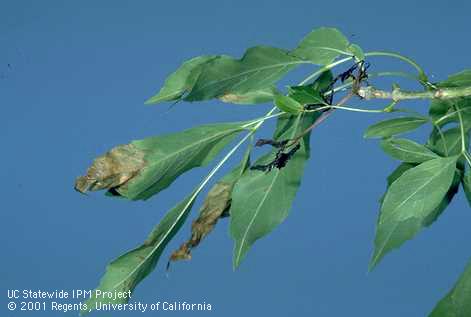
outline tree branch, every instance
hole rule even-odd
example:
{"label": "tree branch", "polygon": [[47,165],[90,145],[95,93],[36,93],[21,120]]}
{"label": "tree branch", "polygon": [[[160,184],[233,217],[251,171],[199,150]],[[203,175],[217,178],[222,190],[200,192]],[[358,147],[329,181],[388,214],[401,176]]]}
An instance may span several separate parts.
{"label": "tree branch", "polygon": [[377,89],[371,86],[361,87],[357,90],[357,95],[367,100],[374,99],[390,99],[396,101],[412,99],[448,99],[462,97],[467,97],[471,96],[471,86],[467,87],[461,87],[439,88],[434,90],[426,91],[407,91],[396,88],[391,91],[386,91]]}

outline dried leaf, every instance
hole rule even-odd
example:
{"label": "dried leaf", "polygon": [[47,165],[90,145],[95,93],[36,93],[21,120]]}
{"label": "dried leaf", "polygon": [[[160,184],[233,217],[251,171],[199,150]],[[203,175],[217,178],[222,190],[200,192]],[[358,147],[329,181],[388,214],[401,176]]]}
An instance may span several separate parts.
{"label": "dried leaf", "polygon": [[229,93],[222,95],[219,99],[225,103],[242,104],[246,105],[255,104],[267,103],[272,102],[276,88],[274,87],[269,87],[263,89],[252,91],[246,93],[242,93],[237,94],[233,93]]}
{"label": "dried leaf", "polygon": [[120,145],[114,148],[105,154],[95,159],[92,165],[87,171],[86,175],[77,178],[75,184],[75,189],[82,193],[104,189],[113,188],[122,185],[139,173],[139,171],[145,166],[144,152],[131,144],[126,145]]}
{"label": "dried leaf", "polygon": [[223,216],[224,212],[228,210],[230,206],[231,194],[234,183],[221,182],[215,184],[209,192],[201,208],[199,217],[193,221],[191,237],[188,241],[182,244],[179,249],[172,253],[170,260],[172,261],[185,260],[191,260],[191,249],[199,245],[200,241],[212,231],[219,219]]}
{"label": "dried leaf", "polygon": [[194,168],[206,165],[240,132],[244,130],[243,123],[238,122],[234,123],[222,123],[199,126],[179,132],[136,140],[128,145],[119,146],[103,156],[96,159],[86,175],[77,179],[76,184],[76,190],[83,192],[90,190],[97,190],[109,188],[108,193],[113,196],[118,196],[133,200],[145,200],[157,194],[169,186],[181,175]]}
{"label": "dried leaf", "polygon": [[229,211],[231,203],[231,198],[233,187],[250,165],[250,157],[251,147],[249,146],[240,164],[227,174],[211,188],[200,209],[199,217],[192,222],[191,235],[190,239],[181,245],[179,249],[173,252],[169,261],[187,260],[191,260],[191,249],[199,245],[199,244],[214,228],[220,218],[229,216]]}

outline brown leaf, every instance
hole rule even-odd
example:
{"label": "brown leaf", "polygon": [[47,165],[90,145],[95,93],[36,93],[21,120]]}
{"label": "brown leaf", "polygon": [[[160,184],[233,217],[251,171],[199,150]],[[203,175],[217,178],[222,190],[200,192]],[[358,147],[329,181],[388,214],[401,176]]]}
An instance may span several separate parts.
{"label": "brown leaf", "polygon": [[219,218],[224,217],[230,206],[231,194],[234,184],[233,182],[229,183],[221,181],[214,185],[209,192],[201,208],[199,217],[193,221],[191,238],[186,242],[181,245],[179,249],[173,252],[169,261],[187,260],[191,260],[191,249],[199,245],[200,241],[213,230]]}
{"label": "brown leaf", "polygon": [[105,154],[95,159],[93,163],[89,168],[86,175],[77,178],[75,184],[75,189],[82,193],[104,189],[114,188],[124,184],[130,179],[137,175],[144,166],[145,165],[144,152],[131,144],[121,145],[114,148]]}
{"label": "brown leaf", "polygon": [[220,97],[219,99],[224,102],[228,103],[237,102],[241,100],[241,96],[234,94],[229,93]]}

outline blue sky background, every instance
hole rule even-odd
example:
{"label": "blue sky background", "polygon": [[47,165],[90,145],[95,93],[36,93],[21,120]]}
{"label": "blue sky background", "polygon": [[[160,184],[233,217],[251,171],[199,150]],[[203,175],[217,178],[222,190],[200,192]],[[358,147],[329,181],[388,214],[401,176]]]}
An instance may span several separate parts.
{"label": "blue sky background", "polygon": [[[0,4],[0,95],[1,191],[0,236],[4,251],[0,265],[0,310],[2,316],[61,316],[58,312],[32,313],[7,311],[7,289],[69,290],[94,288],[110,260],[141,243],[163,214],[196,186],[208,169],[197,169],[179,178],[172,187],[146,203],[110,199],[97,192],[86,198],[72,190],[75,177],[85,172],[92,159],[114,146],[139,138],[175,131],[205,123],[254,118],[266,112],[270,105],[252,107],[209,102],[178,105],[167,113],[168,105],[143,106],[143,101],[156,92],[166,77],[185,60],[201,54],[228,54],[239,57],[247,47],[260,44],[291,48],[308,32],[319,26],[336,26],[366,50],[395,50],[415,58],[436,81],[470,66],[469,15],[471,5],[464,1],[325,2],[311,1],[17,1],[2,0]],[[177,312],[172,315],[227,316],[255,315],[274,316],[424,316],[449,289],[462,271],[469,256],[471,214],[462,193],[457,196],[439,221],[401,249],[388,255],[373,273],[366,273],[372,248],[379,198],[385,189],[385,177],[398,164],[381,152],[376,141],[362,140],[363,129],[382,117],[375,115],[338,112],[312,133],[312,156],[289,218],[270,235],[256,243],[239,270],[233,273],[231,262],[233,244],[228,234],[227,221],[222,221],[210,237],[194,252],[192,262],[174,264],[167,278],[165,274],[165,257],[154,273],[136,289],[133,299],[148,304],[159,301],[211,302],[213,309],[210,313]],[[378,58],[371,60],[373,70],[413,70],[399,62]],[[171,244],[165,256],[189,235],[188,224]],[[134,316],[140,313],[126,312],[90,316]],[[409,102],[412,109],[426,109],[425,102]],[[296,81],[311,69],[294,72],[291,81]],[[273,121],[258,135],[269,136]]]}

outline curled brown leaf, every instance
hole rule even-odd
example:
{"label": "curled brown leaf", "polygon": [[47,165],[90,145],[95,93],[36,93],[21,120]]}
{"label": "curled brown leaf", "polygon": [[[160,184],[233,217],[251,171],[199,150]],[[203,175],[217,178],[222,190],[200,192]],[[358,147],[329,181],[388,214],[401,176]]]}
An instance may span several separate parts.
{"label": "curled brown leaf", "polygon": [[169,261],[187,260],[191,260],[191,249],[199,245],[199,244],[214,228],[220,218],[225,216],[225,212],[227,212],[230,206],[231,194],[234,183],[229,183],[221,181],[214,185],[209,192],[200,210],[200,215],[192,224],[192,231],[190,239],[181,245],[179,249],[173,252]]}
{"label": "curled brown leaf", "polygon": [[75,189],[82,193],[104,189],[115,188],[122,185],[138,174],[141,169],[145,166],[144,152],[135,147],[133,144],[126,144],[117,146],[105,154],[95,159],[93,163],[88,169],[86,175],[77,178],[75,184]]}

